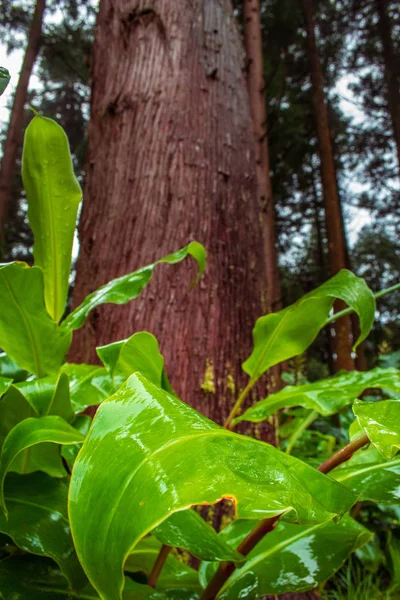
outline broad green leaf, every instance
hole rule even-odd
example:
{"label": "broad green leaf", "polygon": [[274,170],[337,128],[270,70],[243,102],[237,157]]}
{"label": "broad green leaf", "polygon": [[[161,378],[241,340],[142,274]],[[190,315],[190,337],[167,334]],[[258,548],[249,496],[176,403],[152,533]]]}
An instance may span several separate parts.
{"label": "broad green leaf", "polygon": [[0,313],[0,347],[22,368],[27,370],[40,378],[47,374],[57,372],[63,361],[70,344],[72,337],[70,332],[61,330],[48,314],[44,306],[43,277],[42,271],[36,267],[31,268],[24,263],[11,263],[7,265],[0,265],[0,305],[2,309]]}
{"label": "broad green leaf", "polygon": [[69,527],[67,508],[68,485],[66,481],[53,478],[38,472],[24,476],[11,473],[5,482],[5,498],[9,512],[7,520],[4,515],[0,514],[0,531],[10,536],[18,547],[33,554],[48,556],[54,559],[75,589],[82,587],[87,581],[76,555]]}
{"label": "broad green leaf", "polygon": [[3,94],[9,83],[10,79],[10,75],[9,71],[5,68],[4,67],[0,67],[0,96]]}
{"label": "broad green leaf", "polygon": [[[3,600],[100,600],[98,595],[90,584],[78,592],[72,592],[67,580],[54,562],[48,558],[35,556],[19,556],[0,561],[0,591]],[[138,584],[126,577],[126,589],[123,596],[123,600],[167,600],[166,596],[161,592],[144,585]]]}
{"label": "broad green leaf", "polygon": [[18,454],[29,447],[45,442],[64,445],[82,443],[86,437],[60,417],[56,416],[47,416],[40,418],[30,418],[20,422],[10,431],[5,440],[2,449],[0,460],[0,507],[7,516],[7,511],[5,506],[3,490],[4,484],[4,479],[11,464]]}
{"label": "broad green leaf", "polygon": [[68,375],[70,386],[70,398],[73,409],[76,413],[82,412],[89,406],[93,406],[99,404],[113,393],[112,383],[111,378],[105,368],[96,365],[65,363],[60,370]]}
{"label": "broad green leaf", "polygon": [[79,306],[63,321],[62,326],[66,331],[70,331],[80,328],[84,323],[90,311],[99,305],[105,303],[124,304],[138,297],[142,290],[146,287],[150,280],[155,267],[160,263],[174,264],[183,260],[189,255],[195,259],[198,265],[200,277],[204,270],[206,254],[204,247],[197,242],[191,242],[189,245],[155,262],[136,271],[113,280],[102,286],[92,293],[88,295],[80,306]]}
{"label": "broad green leaf", "polygon": [[[183,589],[188,593],[188,597],[191,591],[201,591],[199,583],[197,571],[179,561],[170,553],[165,562],[162,570],[157,580],[156,588],[161,591],[166,590],[170,591],[174,589],[178,590]],[[137,573],[141,572],[148,576],[150,574],[161,548],[161,543],[151,536],[143,539],[139,543],[128,557],[124,566],[125,571],[131,573]]]}
{"label": "broad green leaf", "polygon": [[369,439],[385,458],[389,459],[393,458],[400,448],[400,398],[376,402],[363,402],[358,401],[353,404],[353,411],[360,425],[367,435]]}
{"label": "broad green leaf", "polygon": [[185,510],[173,514],[151,532],[164,544],[189,550],[188,551],[199,559],[211,561],[216,560],[223,561],[242,562],[245,560],[243,556],[235,551],[235,549],[222,540],[211,526],[202,519],[200,515],[193,510]]}
{"label": "broad green leaf", "polygon": [[67,136],[63,130],[54,120],[37,115],[32,119],[25,132],[22,160],[22,177],[28,201],[28,217],[34,236],[34,261],[36,266],[42,268],[44,280],[44,293],[46,309],[55,322],[59,322],[65,310],[68,292],[73,240],[76,224],[78,207],[82,198],[82,191],[74,174]]}
{"label": "broad green leaf", "polygon": [[400,393],[400,371],[393,368],[376,368],[366,372],[353,371],[312,383],[296,386],[287,386],[277,393],[269,396],[265,399],[256,403],[234,420],[234,424],[244,421],[260,422],[267,419],[279,409],[290,407],[299,406],[316,411],[325,417],[339,412],[342,408],[351,403],[365,390],[371,388],[385,389]]}
{"label": "broad green leaf", "polygon": [[105,366],[110,372],[112,376],[121,376],[126,378],[136,371],[140,372],[147,379],[159,387],[161,386],[162,375],[164,364],[164,360],[159,351],[158,342],[154,336],[147,332],[140,332],[133,335],[129,338],[109,345],[96,348],[97,353]]}
{"label": "broad green leaf", "polygon": [[69,384],[68,377],[65,373],[61,373],[58,377],[52,376],[34,380],[26,381],[15,385],[19,390],[23,394],[39,416],[54,415],[60,416],[71,423],[75,416],[71,406],[69,391]]}
{"label": "broad green leaf", "polygon": [[373,324],[375,309],[375,302],[374,297],[364,280],[357,277],[349,271],[343,270],[313,291],[307,294],[290,306],[276,313],[269,314],[258,319],[253,330],[254,347],[251,355],[242,365],[244,370],[252,379],[256,379],[272,366],[289,359],[304,352],[314,340],[326,321],[333,306],[334,300],[338,298],[347,303],[359,316],[360,324],[360,335],[354,346],[354,349],[367,336]]}
{"label": "broad green leaf", "polygon": [[223,429],[171,395],[148,382],[140,374],[133,374],[113,396],[100,405],[88,435],[75,463],[70,484],[69,513],[75,545],[82,565],[89,578],[104,600],[120,600],[123,583],[121,573],[124,562],[140,539],[174,513],[198,504],[213,504],[225,497],[234,501],[238,518],[260,518],[274,516],[292,510],[300,521],[311,523],[327,521],[345,513],[355,501],[356,496],[312,468],[264,443]]}
{"label": "broad green leaf", "polygon": [[20,368],[6,353],[0,353],[0,377],[9,378],[16,382],[24,381],[28,376],[28,372]]}
{"label": "broad green leaf", "polygon": [[400,457],[387,461],[382,456],[374,447],[358,452],[347,462],[345,467],[339,467],[331,472],[330,476],[350,489],[360,495],[360,500],[366,500],[385,505],[398,504],[400,501]]}
{"label": "broad green leaf", "polygon": [[217,596],[218,600],[236,600],[241,597],[252,600],[267,594],[280,594],[291,591],[302,592],[313,588],[330,578],[341,566],[351,553],[372,539],[373,533],[346,515],[338,524],[332,522],[308,526],[285,523],[279,523],[274,531],[265,536],[249,554],[247,562],[236,570],[227,581]]}

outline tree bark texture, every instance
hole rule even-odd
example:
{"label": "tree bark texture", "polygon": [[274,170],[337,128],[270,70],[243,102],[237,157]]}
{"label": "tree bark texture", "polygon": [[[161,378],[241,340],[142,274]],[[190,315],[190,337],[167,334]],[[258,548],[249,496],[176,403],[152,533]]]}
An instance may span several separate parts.
{"label": "tree bark texture", "polygon": [[[280,278],[276,245],[275,222],[275,215],[270,176],[270,165],[267,126],[267,112],[265,86],[263,67],[263,55],[259,0],[244,0],[243,4],[244,14],[244,35],[247,64],[247,81],[251,114],[255,141],[255,152],[257,184],[259,203],[262,208],[262,219],[263,225],[267,288],[267,312],[274,312],[282,308]],[[278,365],[271,370],[275,389],[281,389],[281,365]]]}
{"label": "tree bark texture", "polygon": [[188,261],[175,266],[160,265],[151,283],[139,299],[125,306],[105,306],[94,310],[87,325],[75,338],[70,358],[88,362],[96,361],[95,346],[124,338],[140,330],[148,330],[158,338],[172,385],[182,399],[220,423],[226,418],[238,393],[247,381],[240,364],[251,352],[254,321],[266,311],[267,292],[263,246],[263,213],[257,198],[254,149],[240,38],[229,0],[169,0],[127,2],[123,0],[101,0],[94,47],[93,90],[83,211],[79,230],[81,247],[78,261],[74,304],[81,302],[84,296],[111,278],[127,273],[195,240],[202,242],[208,250],[207,274],[194,289],[189,290],[195,267]]}
{"label": "tree bark texture", "polygon": [[375,0],[375,4],[379,20],[379,31],[383,49],[383,53],[385,68],[385,75],[387,90],[387,100],[389,112],[391,118],[395,143],[396,146],[399,169],[400,171],[400,72],[399,59],[396,60],[395,52],[393,47],[392,30],[391,24],[388,12],[388,0]]}
{"label": "tree bark texture", "polygon": [[30,77],[40,48],[42,32],[43,15],[45,10],[46,0],[37,0],[28,37],[26,50],[14,98],[7,135],[3,147],[3,155],[0,172],[0,246],[3,245],[5,231],[11,199],[13,177],[18,149],[21,142],[24,113],[24,107],[26,99]]}
{"label": "tree bark texture", "polygon": [[[314,27],[313,8],[312,0],[301,0],[307,35],[307,51],[310,69],[312,88],[312,97],[319,148],[321,173],[328,244],[328,255],[331,274],[335,274],[346,266],[346,244],[339,196],[337,186],[332,145],[324,87],[323,76],[319,59]],[[334,348],[335,356],[334,367],[336,371],[343,369],[350,370],[354,369],[354,361],[351,356],[352,340],[350,316],[346,316],[336,321],[333,327],[334,331]],[[339,311],[345,307],[343,301],[336,301],[334,310]]]}

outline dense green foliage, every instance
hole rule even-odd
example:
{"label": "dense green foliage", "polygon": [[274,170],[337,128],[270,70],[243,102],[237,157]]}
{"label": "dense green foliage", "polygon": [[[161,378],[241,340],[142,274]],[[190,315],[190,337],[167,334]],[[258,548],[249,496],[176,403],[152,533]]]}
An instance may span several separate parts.
{"label": "dense green foliage", "polygon": [[[81,327],[91,309],[103,302],[125,303],[138,297],[158,264],[180,262],[190,255],[197,261],[200,277],[205,267],[205,249],[196,242],[141,269],[109,282],[86,298],[74,311],[63,319],[75,222],[73,217],[65,219],[55,248],[51,237],[58,226],[58,195],[63,194],[63,212],[76,215],[77,191],[63,129],[51,121],[35,115],[25,135],[23,170],[35,238],[34,266],[16,262],[1,266],[0,346],[6,352],[0,356],[0,574],[0,592],[3,599],[100,598],[104,600],[206,598],[209,580],[224,560],[233,567],[233,574],[220,584],[218,599],[252,598],[323,585],[351,554],[372,546],[383,531],[371,531],[350,512],[362,500],[394,508],[400,501],[400,460],[396,454],[400,446],[400,401],[389,395],[400,390],[400,372],[390,365],[365,373],[341,374],[325,381],[290,387],[260,402],[238,417],[243,401],[262,373],[272,365],[305,352],[326,323],[335,298],[342,298],[359,318],[361,335],[356,345],[367,336],[372,326],[376,300],[364,281],[345,270],[285,309],[260,318],[254,326],[254,349],[242,367],[250,377],[224,428],[207,419],[177,398],[170,386],[156,339],[146,331],[133,334],[130,338],[97,349],[104,367],[63,363],[75,329]],[[328,417],[336,412],[352,426],[344,438],[331,436],[330,453],[340,449],[351,437],[356,445],[345,457],[349,462],[315,470],[315,464],[327,458],[327,448],[306,437],[308,426],[319,418],[332,427]],[[244,419],[263,420],[283,407],[282,428],[298,427],[287,451],[230,430],[234,423]],[[211,505],[229,498],[236,508],[232,524],[219,534],[194,511],[195,505]],[[170,553],[158,578],[146,585],[155,561],[170,545],[187,551],[202,561],[198,572]],[[279,525],[242,554],[242,544],[267,518]],[[358,399],[362,391],[370,387],[383,390],[390,399]],[[94,419],[81,414],[87,406],[100,405]],[[389,553],[396,559],[396,531],[390,537]],[[321,425],[312,432],[327,439]],[[393,571],[392,587],[398,575]]]}

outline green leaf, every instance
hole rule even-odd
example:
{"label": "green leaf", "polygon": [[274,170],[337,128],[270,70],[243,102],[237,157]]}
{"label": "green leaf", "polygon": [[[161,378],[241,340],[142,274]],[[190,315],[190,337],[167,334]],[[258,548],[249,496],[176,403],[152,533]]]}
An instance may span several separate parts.
{"label": "green leaf", "polygon": [[360,495],[360,500],[371,501],[385,505],[398,504],[400,500],[400,456],[390,461],[385,460],[379,452],[373,447],[366,450],[357,452],[347,463],[345,467],[339,467],[331,472],[330,476],[350,489]]}
{"label": "green leaf", "polygon": [[[43,557],[29,556],[19,556],[0,561],[0,590],[3,600],[100,600],[98,595],[89,583],[79,592],[72,592],[67,580],[52,560]],[[123,596],[123,600],[166,600],[166,596],[161,592],[156,591],[149,587],[136,583],[126,578],[126,591]]]}
{"label": "green leaf", "polygon": [[58,377],[52,376],[34,380],[26,381],[15,385],[26,398],[29,403],[40,417],[48,415],[57,415],[62,417],[69,422],[73,420],[75,416],[71,406],[69,391],[69,384],[68,377],[65,373],[61,373]]}
{"label": "green leaf", "polygon": [[10,79],[10,75],[9,71],[5,68],[4,67],[0,67],[0,96],[3,94],[9,83]]}
{"label": "green leaf", "polygon": [[0,531],[10,536],[18,547],[30,553],[51,557],[56,561],[74,589],[82,587],[87,581],[76,555],[69,527],[67,508],[68,485],[65,481],[52,478],[42,473],[37,472],[30,475],[22,476],[13,473],[9,475],[5,484],[5,498],[9,511],[7,520],[4,515],[0,514]]}
{"label": "green leaf", "polygon": [[[71,472],[75,461],[80,448],[78,445],[68,445],[62,447],[61,455],[66,461]],[[87,415],[78,415],[75,419],[73,423],[73,427],[82,433],[86,437],[92,421],[91,417]]]}
{"label": "green leaf", "polygon": [[76,224],[78,207],[82,198],[82,191],[74,174],[67,136],[61,127],[54,120],[37,115],[32,119],[25,132],[22,160],[22,177],[27,196],[29,221],[34,235],[34,261],[36,266],[42,268],[44,279],[44,293],[46,309],[55,322],[59,322],[65,310],[68,292],[73,240]]}
{"label": "green leaf", "polygon": [[29,373],[21,368],[5,353],[0,353],[0,377],[7,378],[11,378],[14,382],[18,382],[23,381],[28,377]]}
{"label": "green leaf", "polygon": [[113,377],[120,376],[125,379],[135,372],[138,371],[151,382],[160,387],[164,365],[164,360],[159,351],[158,342],[154,336],[147,332],[139,332],[124,340],[100,347],[96,349],[98,355]]}
{"label": "green leaf", "polygon": [[[10,466],[10,470],[19,473],[29,473],[37,470],[41,470],[54,477],[65,477],[65,470],[58,449],[54,444],[48,443],[42,443],[19,453]],[[0,448],[3,444],[4,440],[12,429],[19,423],[25,419],[38,416],[34,409],[27,400],[15,386],[11,386],[10,388],[0,401]]]}
{"label": "green leaf", "polygon": [[174,264],[181,261],[190,255],[196,260],[199,270],[199,277],[203,273],[205,266],[205,261],[206,253],[204,247],[197,242],[191,242],[189,245],[165,257],[150,265],[144,267],[134,272],[115,279],[100,287],[94,292],[86,297],[82,304],[79,306],[63,321],[62,326],[65,330],[70,331],[80,328],[84,323],[90,311],[99,305],[105,303],[124,304],[138,297],[142,290],[146,287],[150,280],[155,267],[159,264],[163,263]]}
{"label": "green leaf", "polygon": [[385,458],[389,459],[393,458],[400,448],[400,399],[393,399],[376,402],[366,402],[358,401],[353,404],[353,411],[358,420],[359,424],[363,428],[369,439]]}
{"label": "green leaf", "polygon": [[291,591],[302,592],[313,588],[330,578],[340,567],[352,552],[369,541],[374,534],[346,515],[338,524],[332,522],[311,526],[297,525],[286,523],[279,523],[274,531],[265,536],[249,554],[247,562],[236,570],[227,581],[217,596],[218,600],[236,600],[241,597],[251,600],[267,594],[280,594]]}
{"label": "green leaf", "polygon": [[326,321],[336,298],[342,299],[358,314],[360,322],[360,335],[353,349],[368,335],[373,323],[375,310],[375,302],[373,294],[364,281],[347,270],[343,270],[313,291],[307,294],[290,306],[276,313],[269,314],[258,319],[253,330],[254,347],[251,355],[242,365],[243,369],[252,379],[256,379],[272,366],[289,359],[304,352],[314,340]]}
{"label": "green leaf", "polygon": [[[182,589],[187,591],[189,596],[190,591],[201,591],[198,579],[197,571],[179,561],[170,553],[165,562],[162,570],[157,580],[156,586],[158,590],[165,590]],[[125,571],[131,573],[144,573],[147,577],[151,572],[161,548],[161,543],[151,536],[141,540],[127,559],[124,566]]]}
{"label": "green leaf", "polygon": [[293,510],[301,522],[327,521],[346,512],[357,498],[314,469],[262,442],[223,429],[171,395],[149,383],[141,375],[133,374],[113,396],[100,405],[88,435],[75,463],[70,484],[69,509],[72,532],[80,561],[89,578],[104,600],[120,600],[123,583],[121,573],[124,562],[140,539],[174,513],[197,504],[213,504],[225,497],[235,501],[237,515],[242,518],[269,517]]}
{"label": "green leaf", "polygon": [[70,386],[70,398],[73,409],[75,413],[79,413],[83,411],[89,406],[97,405],[107,398],[113,393],[112,380],[105,368],[95,365],[66,363],[61,368],[62,372],[68,375]]}
{"label": "green leaf", "polygon": [[62,331],[46,312],[43,299],[43,273],[38,267],[29,268],[25,263],[11,263],[7,265],[0,265],[0,305],[2,309],[0,313],[0,347],[22,368],[27,370],[40,378],[47,374],[57,372],[69,347],[72,337],[70,332]]}
{"label": "green leaf", "polygon": [[214,560],[223,561],[242,562],[245,560],[243,556],[221,539],[213,528],[207,523],[193,510],[185,510],[173,514],[156,528],[152,532],[160,542],[167,545],[188,550],[193,555],[203,560],[214,561]]}
{"label": "green leaf", "polygon": [[5,394],[10,387],[12,383],[12,379],[8,379],[3,377],[0,377],[0,398]]}
{"label": "green leaf", "polygon": [[287,386],[280,391],[256,403],[234,420],[234,424],[244,421],[259,422],[267,419],[279,409],[290,407],[299,406],[316,411],[324,416],[328,416],[339,412],[342,408],[351,403],[365,390],[371,388],[386,389],[396,392],[400,392],[400,371],[393,368],[376,368],[366,372],[353,371],[332,377],[312,383],[296,386]]}
{"label": "green leaf", "polygon": [[48,416],[40,418],[30,418],[20,422],[10,432],[5,439],[2,450],[0,461],[0,507],[7,516],[7,511],[5,505],[3,489],[4,485],[4,479],[11,464],[17,455],[22,451],[32,446],[43,442],[47,442],[64,445],[82,443],[85,439],[84,435],[75,429],[59,416]]}

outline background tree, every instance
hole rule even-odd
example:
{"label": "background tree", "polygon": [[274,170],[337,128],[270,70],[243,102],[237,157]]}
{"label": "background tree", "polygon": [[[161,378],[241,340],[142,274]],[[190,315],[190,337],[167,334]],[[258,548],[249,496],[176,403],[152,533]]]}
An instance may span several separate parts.
{"label": "background tree", "polygon": [[159,270],[143,300],[112,311],[107,307],[95,311],[87,327],[77,337],[71,358],[92,361],[96,359],[95,346],[125,337],[135,331],[146,329],[154,333],[159,341],[172,384],[182,398],[220,422],[226,417],[239,388],[243,385],[241,363],[250,351],[252,328],[256,318],[265,311],[267,296],[261,215],[256,189],[254,149],[247,92],[243,69],[244,55],[229,0],[164,3],[150,12],[144,2],[128,12],[123,1],[101,0],[98,17],[93,57],[91,118],[89,128],[88,165],[84,193],[85,199],[80,226],[81,249],[78,261],[74,303],[108,279],[140,267],[196,238],[204,244],[209,252],[207,275],[195,289],[189,292],[190,275],[186,269]]}

